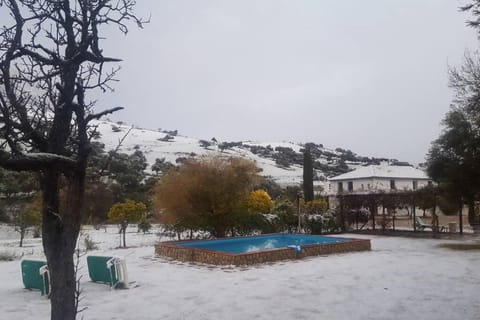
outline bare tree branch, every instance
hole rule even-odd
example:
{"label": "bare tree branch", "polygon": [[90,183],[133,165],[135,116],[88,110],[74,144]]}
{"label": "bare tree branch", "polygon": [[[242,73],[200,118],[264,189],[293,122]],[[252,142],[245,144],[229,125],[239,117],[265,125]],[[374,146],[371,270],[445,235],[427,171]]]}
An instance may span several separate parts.
{"label": "bare tree branch", "polygon": [[2,150],[0,150],[0,166],[10,170],[17,171],[40,171],[56,166],[64,168],[65,171],[69,171],[75,169],[76,162],[70,158],[63,156],[54,154],[44,153],[33,153],[21,154],[13,156],[9,153]]}
{"label": "bare tree branch", "polygon": [[[88,93],[96,89],[111,90],[119,67],[113,67],[108,72],[104,65],[121,61],[104,53],[100,46],[105,38],[102,32],[108,24],[126,33],[131,22],[141,27],[146,21],[136,17],[133,11],[136,0],[0,0],[0,9],[7,12],[0,28],[0,167],[18,171],[37,171],[42,193],[42,228],[44,249],[51,272],[51,286],[52,320],[74,320],[79,309],[75,296],[75,285],[73,256],[80,225],[88,157],[92,149],[90,140],[91,128],[88,122],[121,109],[117,106],[98,113],[93,112],[94,100],[88,100]],[[60,193],[61,189],[65,190],[62,196],[62,207]]]}
{"label": "bare tree branch", "polygon": [[[125,108],[121,107],[115,107],[101,112],[96,114],[91,114],[87,116],[86,121],[87,123],[93,120],[97,120],[108,114],[110,114],[120,110],[122,110]],[[131,130],[130,128],[129,132]]]}

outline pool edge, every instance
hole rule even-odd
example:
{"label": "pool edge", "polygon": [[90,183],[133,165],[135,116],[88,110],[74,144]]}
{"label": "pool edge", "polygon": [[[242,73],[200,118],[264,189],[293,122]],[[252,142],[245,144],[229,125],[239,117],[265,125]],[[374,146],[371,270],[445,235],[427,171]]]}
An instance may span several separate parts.
{"label": "pool edge", "polygon": [[237,266],[258,264],[283,260],[299,259],[310,256],[325,255],[350,252],[367,251],[371,250],[371,244],[370,239],[343,238],[350,241],[330,243],[306,245],[302,247],[300,252],[297,252],[291,248],[281,248],[237,254],[204,249],[178,246],[177,243],[183,243],[186,241],[175,241],[161,242],[155,245],[155,254],[159,256],[165,257],[185,262],[193,262],[217,265],[233,265]]}

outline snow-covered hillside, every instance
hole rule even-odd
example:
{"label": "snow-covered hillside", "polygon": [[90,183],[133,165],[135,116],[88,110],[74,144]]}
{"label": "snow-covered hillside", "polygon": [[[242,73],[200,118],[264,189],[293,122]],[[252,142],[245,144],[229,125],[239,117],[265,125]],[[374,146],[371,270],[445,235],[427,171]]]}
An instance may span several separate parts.
{"label": "snow-covered hillside", "polygon": [[[262,175],[271,177],[278,183],[282,185],[299,185],[302,180],[302,150],[305,146],[299,143],[285,142],[254,142],[250,141],[238,142],[221,142],[213,140],[208,141],[182,136],[175,133],[136,128],[127,125],[104,121],[97,121],[97,130],[100,134],[100,141],[105,144],[105,151],[113,150],[118,146],[120,141],[124,138],[119,148],[119,152],[132,154],[136,148],[140,150],[146,155],[149,170],[156,159],[163,159],[173,164],[184,158],[223,154],[242,157],[255,161],[262,170]],[[315,162],[316,179],[315,184],[325,187],[327,177],[334,175],[333,173],[341,173],[360,165],[365,164],[365,161],[345,161],[345,152],[352,152],[340,149],[330,150],[325,148],[321,145],[312,144],[315,152],[311,152]]]}

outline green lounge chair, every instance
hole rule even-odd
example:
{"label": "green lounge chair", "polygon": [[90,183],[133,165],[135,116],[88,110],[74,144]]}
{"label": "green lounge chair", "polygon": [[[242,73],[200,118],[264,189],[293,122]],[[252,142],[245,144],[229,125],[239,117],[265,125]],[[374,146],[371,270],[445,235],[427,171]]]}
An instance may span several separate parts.
{"label": "green lounge chair", "polygon": [[23,283],[25,288],[29,289],[40,290],[42,295],[49,295],[50,291],[50,277],[47,264],[44,260],[23,259],[21,262],[22,278]]}
{"label": "green lounge chair", "polygon": [[129,284],[127,270],[125,260],[121,258],[113,256],[87,256],[87,264],[90,277],[93,282],[97,282],[107,284],[112,288],[128,288]]}

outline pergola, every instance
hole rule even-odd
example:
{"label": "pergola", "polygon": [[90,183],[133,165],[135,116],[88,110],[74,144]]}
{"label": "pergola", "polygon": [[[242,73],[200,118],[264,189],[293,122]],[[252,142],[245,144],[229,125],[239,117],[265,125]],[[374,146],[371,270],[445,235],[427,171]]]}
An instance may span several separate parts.
{"label": "pergola", "polygon": [[[360,228],[361,229],[372,219],[372,229],[376,231],[376,219],[379,215],[379,207],[382,210],[380,224],[384,231],[391,218],[393,231],[395,228],[395,209],[402,208],[410,210],[413,228],[414,233],[417,231],[416,214],[416,208],[432,209],[432,229],[434,233],[439,232],[439,222],[437,212],[437,197],[438,195],[434,189],[427,190],[421,189],[414,191],[403,191],[387,192],[365,193],[361,194],[357,193],[343,193],[336,195],[342,228],[355,224],[357,229],[359,225],[363,223]],[[460,208],[458,218],[460,234],[463,234],[463,219],[461,210]],[[393,212],[392,215],[386,213]]]}

